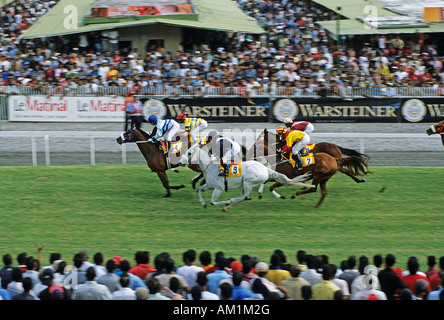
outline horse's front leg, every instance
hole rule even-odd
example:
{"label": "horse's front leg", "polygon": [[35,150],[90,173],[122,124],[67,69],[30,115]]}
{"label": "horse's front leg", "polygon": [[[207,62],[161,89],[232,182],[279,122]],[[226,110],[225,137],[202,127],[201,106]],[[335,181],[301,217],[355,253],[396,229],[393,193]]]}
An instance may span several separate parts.
{"label": "horse's front leg", "polygon": [[201,173],[201,174],[195,177],[190,181],[192,181],[192,185],[193,189],[196,189],[196,183],[203,177],[203,173]]}
{"label": "horse's front leg", "polygon": [[185,187],[185,185],[183,184],[179,186],[170,186],[169,183],[167,175],[165,171],[159,171],[161,172],[157,172],[157,174],[162,183],[164,187],[167,191],[167,194],[163,197],[170,197],[171,195],[170,189],[174,189],[177,190]]}
{"label": "horse's front leg", "polygon": [[214,205],[225,205],[230,204],[226,201],[217,201],[221,194],[222,194],[223,190],[221,189],[217,189],[215,188],[212,194],[211,199],[211,204]]}
{"label": "horse's front leg", "polygon": [[201,192],[209,189],[209,186],[206,184],[204,184],[204,185],[198,188],[197,190],[198,198],[203,207],[206,208],[206,204],[201,193]]}

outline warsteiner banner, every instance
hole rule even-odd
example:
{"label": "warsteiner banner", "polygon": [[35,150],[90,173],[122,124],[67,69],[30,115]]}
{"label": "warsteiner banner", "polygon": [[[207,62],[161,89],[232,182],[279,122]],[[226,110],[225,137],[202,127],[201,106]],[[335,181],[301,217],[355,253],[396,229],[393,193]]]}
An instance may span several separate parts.
{"label": "warsteiner banner", "polygon": [[287,99],[276,99],[273,104],[273,111],[274,121],[282,121],[286,118],[305,120],[313,122],[398,122],[400,115],[399,111],[401,102],[400,99],[372,99],[364,98],[347,101],[343,99],[322,98],[318,99],[308,98],[301,98]]}
{"label": "warsteiner banner", "polygon": [[254,104],[248,103],[247,99],[241,98],[216,98],[194,99],[142,99],[143,107],[143,113],[146,119],[150,115],[154,114],[159,118],[176,118],[179,114],[186,113],[188,117],[195,117],[204,118],[207,120],[215,122],[247,122],[251,121],[258,122],[269,122],[269,98],[254,99]]}
{"label": "warsteiner banner", "polygon": [[420,97],[416,98],[405,98],[401,100],[401,113],[403,122],[438,122],[444,119],[444,100],[441,98],[425,98]]}

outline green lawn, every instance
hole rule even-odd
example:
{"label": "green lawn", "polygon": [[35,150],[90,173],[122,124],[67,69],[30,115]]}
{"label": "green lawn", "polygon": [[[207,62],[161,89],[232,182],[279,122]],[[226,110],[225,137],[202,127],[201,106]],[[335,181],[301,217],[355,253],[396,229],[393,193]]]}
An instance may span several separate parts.
{"label": "green lawn", "polygon": [[[444,240],[442,229],[442,192],[439,187],[443,176],[443,168],[403,167],[374,167],[366,183],[357,184],[345,175],[337,174],[328,183],[329,193],[319,209],[312,208],[319,198],[319,192],[291,200],[289,196],[297,190],[283,187],[277,190],[287,196],[286,200],[276,199],[266,187],[263,200],[259,200],[255,193],[253,200],[243,202],[226,213],[221,213],[221,207],[202,208],[189,181],[196,173],[188,169],[181,169],[179,174],[172,172],[168,174],[173,184],[187,183],[187,188],[172,192],[172,198],[163,198],[165,191],[157,177],[143,165],[124,166],[0,167],[1,195],[1,234],[0,255],[10,253],[14,256],[23,251],[35,256],[37,245],[47,245],[42,253],[43,263],[47,265],[50,252],[61,252],[63,259],[71,263],[73,255],[82,248],[87,248],[91,255],[100,250],[107,259],[119,254],[134,264],[134,253],[139,250],[149,250],[152,257],[164,251],[169,252],[177,264],[181,264],[181,252],[191,248],[197,251],[208,250],[213,254],[219,250],[238,259],[243,254],[257,254],[267,262],[275,249],[282,249],[290,262],[295,262],[295,253],[302,248],[311,254],[327,254],[332,263],[338,264],[350,255],[368,255],[394,253],[398,259],[398,266],[405,268],[408,257],[414,255],[419,258],[421,270],[425,269],[428,255],[444,256],[441,244]],[[220,199],[239,194],[239,190],[222,195]],[[209,205],[210,192],[204,192],[204,196]]]}

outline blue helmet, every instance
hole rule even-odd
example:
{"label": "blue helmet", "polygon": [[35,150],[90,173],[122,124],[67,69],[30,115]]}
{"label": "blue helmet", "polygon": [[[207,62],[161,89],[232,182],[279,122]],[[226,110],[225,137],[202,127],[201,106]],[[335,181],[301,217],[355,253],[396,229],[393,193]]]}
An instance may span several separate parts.
{"label": "blue helmet", "polygon": [[153,115],[150,115],[148,119],[148,122],[156,122],[158,120],[157,116]]}

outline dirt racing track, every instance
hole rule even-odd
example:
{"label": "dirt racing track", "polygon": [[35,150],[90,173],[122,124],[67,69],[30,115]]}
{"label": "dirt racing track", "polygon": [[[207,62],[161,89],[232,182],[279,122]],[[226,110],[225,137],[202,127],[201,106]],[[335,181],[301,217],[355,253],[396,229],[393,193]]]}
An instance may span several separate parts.
{"label": "dirt racing track", "polygon": [[[121,164],[145,164],[145,160],[135,144],[118,145],[115,140],[123,130],[123,123],[44,123],[0,122],[0,166],[35,165],[79,165],[102,164],[114,165]],[[439,136],[427,136],[426,130],[433,123],[314,123],[315,130],[311,135],[312,142],[328,142],[363,152],[371,157],[370,166],[444,166],[444,149]],[[249,148],[253,143],[255,138],[265,127],[272,131],[281,124],[277,123],[209,123],[208,129],[216,129],[226,136],[234,138]],[[152,127],[145,122],[142,127],[145,131],[150,132]]]}

